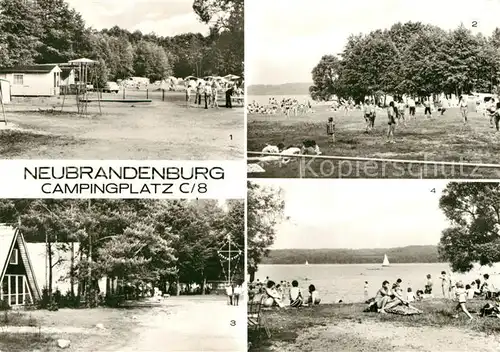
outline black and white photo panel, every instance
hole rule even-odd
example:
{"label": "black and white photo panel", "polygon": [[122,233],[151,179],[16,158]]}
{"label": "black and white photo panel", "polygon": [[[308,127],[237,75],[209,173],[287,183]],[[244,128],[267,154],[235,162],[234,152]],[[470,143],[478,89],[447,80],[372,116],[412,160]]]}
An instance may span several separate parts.
{"label": "black and white photo panel", "polygon": [[365,180],[274,180],[251,180],[248,190],[248,256],[247,275],[249,303],[248,342],[250,351],[347,351],[351,352],[374,351],[496,351],[499,343],[500,313],[499,216],[500,186],[498,182],[463,182],[436,180]]}
{"label": "black and white photo panel", "polygon": [[0,199],[0,350],[12,352],[23,351],[111,351],[115,352],[246,351],[246,295],[244,291],[244,200],[223,199],[195,200],[14,199]]}
{"label": "black and white photo panel", "polygon": [[244,155],[244,74],[243,70],[244,50],[243,0],[218,1],[206,0],[48,0],[44,1],[2,0],[0,4],[0,152],[3,159],[96,159],[227,160],[242,159]]}
{"label": "black and white photo panel", "polygon": [[420,1],[418,5],[412,0],[390,1],[321,1],[256,0],[246,3],[247,42],[247,148],[249,177],[262,178],[412,178],[457,179],[500,178],[500,169],[497,156],[500,137],[500,28],[496,15],[500,10],[500,2],[492,0],[467,1],[463,0]]}

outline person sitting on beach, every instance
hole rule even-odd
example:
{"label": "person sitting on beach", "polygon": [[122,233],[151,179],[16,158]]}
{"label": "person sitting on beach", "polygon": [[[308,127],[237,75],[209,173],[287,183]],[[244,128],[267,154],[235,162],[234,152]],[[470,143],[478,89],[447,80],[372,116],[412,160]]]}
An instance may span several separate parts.
{"label": "person sitting on beach", "polygon": [[480,309],[480,316],[483,317],[489,317],[500,318],[500,302],[497,297],[496,302],[492,303],[488,303]]}
{"label": "person sitting on beach", "polygon": [[267,298],[264,301],[264,306],[267,307],[271,307],[275,305],[279,307],[283,309],[284,305],[282,302],[281,296],[276,289],[276,286],[273,280],[268,280],[266,285],[265,292]]}
{"label": "person sitting on beach", "polygon": [[282,143],[280,143],[276,146],[267,144],[262,150],[262,153],[275,154],[279,154],[284,148],[284,144]]}
{"label": "person sitting on beach", "polygon": [[[456,283],[456,292],[455,292],[458,303],[455,310],[460,310],[460,309],[468,316],[470,320],[474,320],[472,316],[468,311],[465,305],[466,303],[466,292],[463,283],[460,281]],[[457,314],[453,317],[458,318],[458,314]]]}
{"label": "person sitting on beach", "polygon": [[385,313],[384,309],[387,304],[391,299],[390,297],[391,293],[391,291],[389,287],[390,282],[386,280],[382,282],[382,286],[377,292],[376,296],[375,297],[375,301],[377,305],[378,312],[381,313]]}
{"label": "person sitting on beach", "polygon": [[481,291],[485,296],[486,299],[490,299],[495,298],[497,294],[496,289],[493,284],[489,281],[489,274],[484,274],[483,276],[484,280],[483,284],[481,287]]}
{"label": "person sitting on beach", "polygon": [[431,278],[431,274],[427,274],[427,281],[425,285],[424,293],[428,295],[431,295],[432,293],[433,283]]}
{"label": "person sitting on beach", "polygon": [[322,153],[321,152],[318,145],[317,145],[316,141],[312,140],[305,140],[304,142],[303,140],[303,145],[301,149],[301,154],[308,155],[319,155]]}
{"label": "person sitting on beach", "polygon": [[312,283],[309,287],[309,295],[308,300],[307,302],[309,306],[316,305],[318,305],[321,301],[320,297],[318,292],[313,284]]}
{"label": "person sitting on beach", "polygon": [[416,295],[416,300],[421,301],[419,300],[423,300],[424,296],[423,298],[424,292],[421,290],[417,290]]}
{"label": "person sitting on beach", "polygon": [[408,287],[407,292],[407,302],[414,302],[416,299],[414,293],[412,291],[411,287]]}
{"label": "person sitting on beach", "polygon": [[290,289],[289,295],[290,301],[290,306],[293,307],[298,307],[302,306],[303,302],[303,299],[301,291],[299,287],[298,288],[298,283],[297,279],[292,281],[292,286]]}

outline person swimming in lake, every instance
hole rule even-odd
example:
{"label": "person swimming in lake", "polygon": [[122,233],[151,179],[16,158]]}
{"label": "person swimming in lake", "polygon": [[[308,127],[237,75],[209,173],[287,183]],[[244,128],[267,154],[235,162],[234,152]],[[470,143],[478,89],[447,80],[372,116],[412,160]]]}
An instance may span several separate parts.
{"label": "person swimming in lake", "polygon": [[309,295],[307,303],[311,306],[314,305],[318,305],[321,301],[321,299],[318,292],[313,284],[312,283],[309,287]]}

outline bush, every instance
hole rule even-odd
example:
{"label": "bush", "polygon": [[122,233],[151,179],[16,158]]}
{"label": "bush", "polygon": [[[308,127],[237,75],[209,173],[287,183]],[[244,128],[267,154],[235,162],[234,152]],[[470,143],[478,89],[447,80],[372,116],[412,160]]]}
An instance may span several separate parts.
{"label": "bush", "polygon": [[124,301],[124,296],[122,295],[106,295],[104,299],[104,300],[103,304],[108,307],[112,308],[116,308],[120,306]]}
{"label": "bush", "polygon": [[6,311],[11,309],[11,308],[7,300],[0,300],[0,311]]}

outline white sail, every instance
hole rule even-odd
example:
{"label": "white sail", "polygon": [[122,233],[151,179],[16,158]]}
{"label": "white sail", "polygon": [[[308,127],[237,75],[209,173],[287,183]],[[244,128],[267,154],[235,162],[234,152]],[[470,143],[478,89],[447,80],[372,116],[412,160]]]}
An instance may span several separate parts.
{"label": "white sail", "polygon": [[389,266],[390,264],[387,256],[385,253],[384,258],[382,265],[383,266]]}
{"label": "white sail", "polygon": [[309,265],[308,261],[306,259],[305,265]]}

